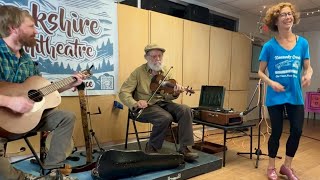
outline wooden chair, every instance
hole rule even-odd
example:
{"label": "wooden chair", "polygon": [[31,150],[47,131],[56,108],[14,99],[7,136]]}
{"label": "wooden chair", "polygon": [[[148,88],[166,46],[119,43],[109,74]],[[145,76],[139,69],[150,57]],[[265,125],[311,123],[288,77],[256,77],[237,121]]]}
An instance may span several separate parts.
{"label": "wooden chair", "polygon": [[[139,135],[140,134],[145,134],[153,132],[151,131],[143,131],[139,132],[137,129],[136,125],[135,118],[131,110],[129,108],[128,112],[127,123],[126,134],[125,145],[125,149],[127,149],[128,142],[128,138],[129,134],[135,134],[136,138],[139,148],[139,150],[142,150],[141,146],[140,139],[148,139],[150,137],[146,137],[140,138]],[[176,138],[175,137],[172,127],[172,122],[169,127],[171,132],[175,146],[176,151],[178,151]],[[132,120],[133,125],[134,129],[134,132],[129,132],[130,119],[131,120]]]}

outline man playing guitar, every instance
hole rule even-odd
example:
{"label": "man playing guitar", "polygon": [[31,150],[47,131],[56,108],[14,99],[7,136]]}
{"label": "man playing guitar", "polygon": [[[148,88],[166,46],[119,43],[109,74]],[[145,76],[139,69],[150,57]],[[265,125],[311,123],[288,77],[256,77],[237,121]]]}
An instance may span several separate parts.
{"label": "man playing guitar", "polygon": [[[1,89],[2,88],[8,85],[17,85],[23,83],[27,78],[40,75],[39,71],[29,55],[25,53],[22,47],[32,47],[36,45],[36,41],[35,37],[38,33],[35,27],[35,23],[33,17],[25,10],[12,6],[0,6],[0,36],[0,94],[6,95]],[[46,165],[55,165],[60,163],[65,160],[66,156],[65,151],[68,147],[70,143],[74,127],[76,117],[73,113],[61,110],[53,109],[46,109],[42,114],[39,124],[33,129],[31,131],[54,131],[54,135],[52,138],[50,149],[44,163]],[[13,179],[17,180],[32,179],[31,175],[26,174],[12,166],[7,158],[3,157],[4,148],[4,144],[8,141],[8,137],[0,137],[0,179]],[[20,97],[16,97],[0,96],[2,110],[6,106],[8,110],[10,109],[15,113],[25,113],[29,111],[33,104],[31,100]],[[61,92],[79,85],[86,76],[80,73],[78,73],[73,75],[73,81],[69,84],[57,90]]]}

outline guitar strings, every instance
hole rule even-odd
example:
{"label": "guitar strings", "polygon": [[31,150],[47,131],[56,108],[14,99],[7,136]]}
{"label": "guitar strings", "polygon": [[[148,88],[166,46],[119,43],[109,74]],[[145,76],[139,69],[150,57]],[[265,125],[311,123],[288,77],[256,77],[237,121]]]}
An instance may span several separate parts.
{"label": "guitar strings", "polygon": [[[36,99],[41,98],[44,96],[49,94],[60,88],[61,88],[71,83],[76,81],[76,78],[71,76],[71,77],[66,78],[62,80],[51,84],[37,90],[35,91],[37,92],[33,92],[27,95],[31,100],[31,97]],[[93,66],[93,65],[90,67],[91,68],[78,72],[87,76],[91,76],[92,75],[90,71]],[[33,97],[34,95],[38,95],[34,97]],[[40,90],[40,94],[39,92]],[[33,98],[32,100],[34,100]]]}

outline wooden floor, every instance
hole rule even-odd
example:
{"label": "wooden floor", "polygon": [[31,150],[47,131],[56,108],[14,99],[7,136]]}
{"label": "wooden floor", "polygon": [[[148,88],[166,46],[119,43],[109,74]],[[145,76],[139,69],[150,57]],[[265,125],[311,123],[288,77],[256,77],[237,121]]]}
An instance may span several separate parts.
{"label": "wooden floor", "polygon": [[[226,157],[226,166],[218,170],[192,178],[192,180],[226,180],[224,179],[233,180],[262,180],[267,179],[266,172],[268,164],[268,156],[261,156],[258,164],[258,168],[255,168],[256,160],[257,155],[253,154],[253,159],[249,159],[249,155],[239,156],[236,152],[248,152],[250,147],[249,137],[242,137],[235,139],[229,139],[227,143],[228,150]],[[300,145],[293,161],[292,167],[294,168],[298,177],[302,180],[320,180],[320,121],[309,120],[309,122],[304,124],[303,136],[300,141]],[[284,157],[281,159],[276,159],[276,164],[277,172],[284,161],[286,142],[289,135],[289,122],[286,120],[284,124],[284,130],[281,138],[279,152],[278,150],[278,155]],[[211,134],[215,135],[206,136],[206,141],[223,144],[223,135],[221,130],[211,130],[210,132],[206,132],[206,135]],[[268,153],[267,148],[267,142],[270,135],[266,135],[265,138],[261,136],[261,149],[263,153]],[[253,137],[253,148],[257,148],[258,136]],[[230,137],[243,134],[241,133],[228,133],[227,137]],[[266,127],[265,123],[262,123],[261,132],[266,133]],[[255,126],[253,136],[258,134],[258,128]],[[278,173],[280,180],[287,179],[286,176],[282,176]],[[218,156],[222,157],[222,153],[217,153]]]}

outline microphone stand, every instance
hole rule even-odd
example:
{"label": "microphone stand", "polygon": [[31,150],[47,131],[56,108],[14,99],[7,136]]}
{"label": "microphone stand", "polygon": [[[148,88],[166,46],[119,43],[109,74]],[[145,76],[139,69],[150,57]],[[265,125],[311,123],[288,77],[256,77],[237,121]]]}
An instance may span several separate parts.
{"label": "microphone stand", "polygon": [[[260,155],[269,156],[266,154],[262,153],[262,150],[260,148],[261,127],[261,123],[260,122],[262,118],[262,99],[263,87],[263,83],[260,81],[259,81],[252,96],[249,104],[247,108],[244,112],[249,112],[258,106],[259,108],[259,116],[258,133],[258,147],[256,148],[254,153],[246,152],[238,152],[237,155],[248,154],[250,155],[250,159],[252,158],[252,154],[255,154],[257,156],[255,168],[258,168],[260,157]],[[249,110],[249,108],[252,102],[257,90],[260,86],[260,92],[259,101],[258,105],[257,105]],[[277,158],[282,159],[282,157],[278,156],[276,156]]]}
{"label": "microphone stand", "polygon": [[91,135],[95,141],[97,146],[98,146],[99,150],[99,151],[94,149],[93,152],[93,153],[100,152],[104,152],[105,150],[101,147],[99,142],[96,136],[95,137],[95,133],[91,124],[91,115],[96,115],[101,114],[101,111],[99,106],[98,108],[98,112],[95,113],[87,112],[88,115],[90,120],[90,127],[91,129],[89,131]]}
{"label": "microphone stand", "polygon": [[[94,149],[92,150],[92,154],[97,153],[101,153],[105,151],[106,150],[101,147],[99,142],[92,127],[91,122],[91,115],[96,115],[101,114],[101,111],[99,106],[98,108],[98,112],[94,113],[90,113],[92,112],[88,111],[87,114],[89,116],[90,124],[90,130],[89,130],[91,137],[95,140],[96,144],[97,145],[99,150]],[[86,155],[85,154],[81,152],[80,155],[86,157]]]}

